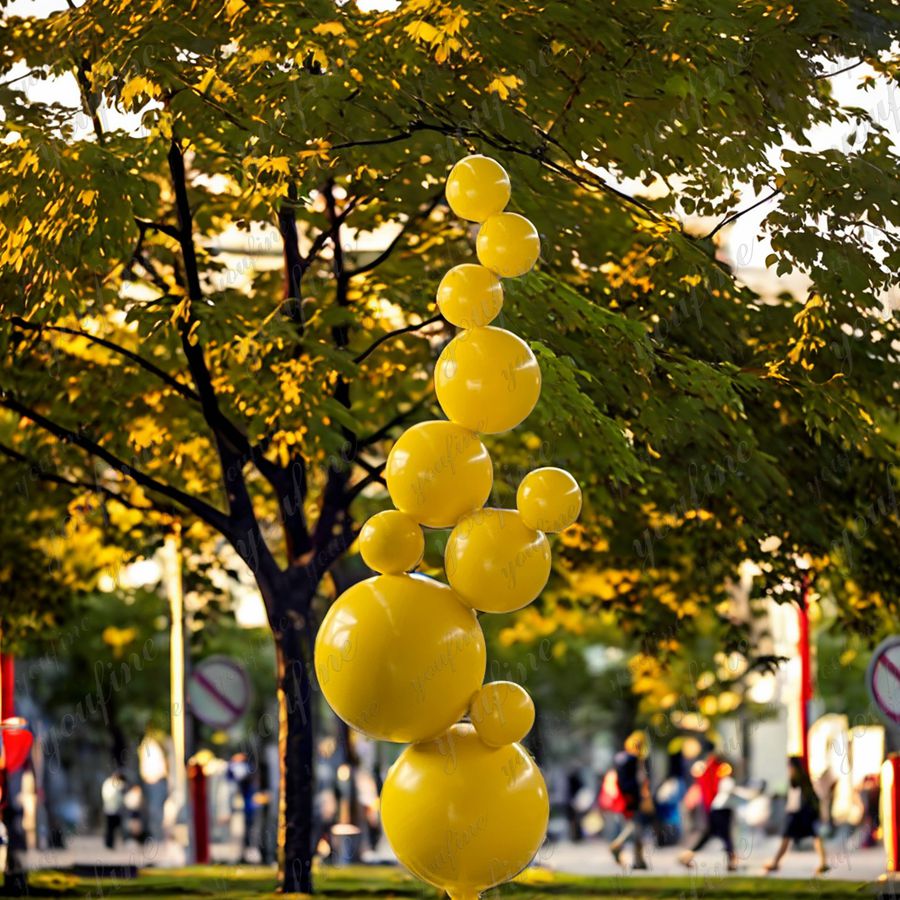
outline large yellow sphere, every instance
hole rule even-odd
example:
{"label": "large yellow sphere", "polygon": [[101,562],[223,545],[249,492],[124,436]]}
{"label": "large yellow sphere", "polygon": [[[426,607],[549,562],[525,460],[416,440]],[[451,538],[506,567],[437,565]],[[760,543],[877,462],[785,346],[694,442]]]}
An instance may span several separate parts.
{"label": "large yellow sphere", "polygon": [[417,877],[447,892],[453,900],[474,900],[478,893],[512,878],[531,861],[545,837],[549,814],[549,800],[543,777],[529,754],[518,743],[492,749],[482,742],[470,724],[458,724],[437,741],[407,747],[388,773],[381,796],[381,814],[385,833],[400,862]]}
{"label": "large yellow sphere", "polygon": [[534,703],[525,689],[516,683],[504,681],[485,684],[475,695],[470,706],[470,718],[479,738],[489,746],[498,747],[511,743],[521,741],[529,732],[534,724],[535,712]]}
{"label": "large yellow sphere", "polygon": [[472,513],[461,520],[452,531],[445,550],[445,570],[450,584],[464,603],[482,612],[505,613],[520,609],[534,600],[545,586],[550,574],[551,558],[549,543],[545,535],[526,526],[515,510],[487,508]]}
{"label": "large yellow sphere", "polygon": [[582,494],[579,485],[570,473],[562,469],[554,467],[546,467],[533,470],[524,477],[517,490],[517,507],[523,521],[530,527],[546,532],[552,533],[561,531],[573,524],[580,514],[582,503]]}
{"label": "large yellow sphere", "polygon": [[501,165],[491,158],[481,155],[472,155],[457,162],[452,169],[446,183],[446,197],[449,205],[456,215],[469,221],[482,222],[489,217],[502,212],[509,201],[511,191],[509,177]]}
{"label": "large yellow sphere", "polygon": [[444,276],[438,288],[437,303],[441,313],[446,320],[455,325],[464,328],[472,328],[487,325],[499,314],[503,303],[503,291],[501,282],[495,274],[483,266],[472,264],[462,264],[450,269]]}
{"label": "large yellow sphere", "polygon": [[489,496],[493,482],[493,468],[487,449],[472,431],[448,421],[434,420],[416,424],[403,433],[392,448],[387,460],[385,476],[389,492],[395,506],[421,524],[435,528],[452,527],[464,514],[482,506]]}
{"label": "large yellow sphere", "polygon": [[412,570],[422,559],[424,552],[424,536],[421,528],[411,517],[397,510],[385,510],[369,518],[363,526],[359,535],[359,549],[364,562],[370,568],[378,572],[388,574],[398,574]]}
{"label": "large yellow sphere", "polygon": [[518,425],[531,413],[540,396],[541,374],[536,358],[527,343],[509,331],[491,326],[464,330],[448,343],[440,355],[434,370],[435,391],[441,407],[450,420],[471,430],[491,434],[506,431]]}
{"label": "large yellow sphere", "polygon": [[484,676],[486,660],[484,636],[474,613],[461,604],[452,590],[441,582],[419,575],[379,575],[356,584],[342,594],[328,612],[318,632],[315,647],[315,671],[324,696],[337,715],[354,728],[376,739],[400,742],[429,740],[447,730],[467,709]]}
{"label": "large yellow sphere", "polygon": [[482,225],[477,235],[476,244],[477,255],[480,263],[501,277],[516,277],[526,274],[534,265],[540,256],[540,239],[537,231],[532,223],[522,216],[514,213],[501,213],[486,220]]}

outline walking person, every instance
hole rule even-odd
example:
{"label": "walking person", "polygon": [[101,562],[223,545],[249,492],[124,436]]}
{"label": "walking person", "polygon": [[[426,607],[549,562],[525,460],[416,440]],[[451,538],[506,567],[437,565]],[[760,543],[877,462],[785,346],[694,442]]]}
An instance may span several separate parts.
{"label": "walking person", "polygon": [[792,757],[788,760],[789,770],[789,787],[786,809],[788,814],[780,846],[774,858],[764,866],[764,870],[768,873],[778,870],[782,859],[787,852],[792,842],[797,842],[812,836],[819,859],[819,865],[815,872],[816,875],[825,874],[830,868],[828,864],[823,841],[820,835],[820,818],[819,799],[802,759],[798,757]]}
{"label": "walking person", "polygon": [[726,762],[719,762],[716,777],[717,791],[710,804],[705,828],[694,845],[679,856],[679,861],[688,868],[693,867],[695,854],[703,848],[711,838],[716,837],[722,842],[726,855],[726,866],[728,871],[735,871],[737,867],[737,858],[733,837],[733,823],[735,806],[742,798],[742,792],[735,782],[731,765]]}
{"label": "walking person", "polygon": [[653,800],[650,791],[648,767],[646,761],[649,751],[646,735],[640,731],[635,731],[625,740],[624,749],[614,757],[614,764],[622,805],[622,814],[626,822],[621,832],[610,845],[610,852],[617,863],[621,864],[622,852],[626,843],[630,840],[633,846],[632,868],[638,870],[648,869],[643,846],[643,818],[652,813]]}
{"label": "walking person", "polygon": [[114,849],[117,837],[121,831],[124,794],[126,783],[120,771],[116,770],[105,779],[101,786],[101,798],[103,811],[105,818],[105,829],[104,842],[107,849]]}

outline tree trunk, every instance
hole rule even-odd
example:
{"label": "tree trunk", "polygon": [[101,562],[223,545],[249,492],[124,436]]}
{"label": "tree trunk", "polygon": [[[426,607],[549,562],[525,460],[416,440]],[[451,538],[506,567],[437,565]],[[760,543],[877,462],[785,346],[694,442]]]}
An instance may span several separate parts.
{"label": "tree trunk", "polygon": [[3,792],[2,801],[2,818],[7,834],[7,852],[2,894],[8,896],[24,896],[28,894],[27,874],[20,854],[26,849],[25,835],[22,826],[22,813],[17,796],[21,779],[18,773],[11,773],[3,771],[0,786]]}
{"label": "tree trunk", "polygon": [[313,712],[312,665],[312,640],[308,621],[301,616],[288,616],[275,632],[279,713],[280,788],[279,793],[279,889],[285,893],[312,893],[312,865],[314,829],[315,762],[314,755],[315,742]]}

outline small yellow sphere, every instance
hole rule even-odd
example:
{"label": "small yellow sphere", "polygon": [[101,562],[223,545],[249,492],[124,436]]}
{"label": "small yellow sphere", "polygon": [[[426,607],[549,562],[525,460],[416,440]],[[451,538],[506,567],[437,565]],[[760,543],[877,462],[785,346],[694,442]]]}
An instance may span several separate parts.
{"label": "small yellow sphere", "polygon": [[411,517],[397,510],[385,510],[369,518],[363,526],[359,535],[359,548],[363,561],[370,568],[383,574],[399,574],[414,569],[423,557],[425,544],[422,529]]}
{"label": "small yellow sphere", "polygon": [[509,681],[500,681],[484,685],[475,695],[470,706],[470,718],[478,735],[488,746],[500,747],[510,743],[521,741],[529,732],[534,724],[535,713],[534,703],[526,690],[519,685]]}
{"label": "small yellow sphere", "polygon": [[448,203],[455,214],[461,218],[476,222],[482,222],[489,217],[502,212],[509,201],[511,191],[509,178],[503,167],[493,159],[482,155],[472,155],[459,161],[453,166],[446,183],[446,196]]}
{"label": "small yellow sphere", "polygon": [[582,505],[582,492],[574,477],[567,471],[553,466],[532,470],[522,480],[517,491],[517,507],[524,523],[529,527],[545,532],[552,533],[561,531],[573,524],[578,518]]}
{"label": "small yellow sphere", "polygon": [[463,518],[452,531],[445,549],[445,569],[448,581],[462,601],[476,610],[492,613],[506,613],[522,608],[534,600],[548,582],[551,566],[551,554],[548,540],[544,534],[527,527],[515,510],[487,508],[478,510]]}
{"label": "small yellow sphere", "polygon": [[520,744],[507,744],[499,748],[488,747],[469,724],[457,724],[436,741],[408,746],[388,772],[381,797],[381,810],[384,832],[399,861],[419,878],[447,892],[453,900],[475,900],[478,893],[512,878],[530,862],[544,840],[549,816],[548,792],[539,768]]}
{"label": "small yellow sphere", "polygon": [[503,291],[501,282],[495,274],[483,266],[472,264],[462,264],[450,269],[443,278],[438,288],[437,301],[440,312],[447,321],[462,328],[472,328],[487,325],[499,314],[503,303]]}
{"label": "small yellow sphere", "polygon": [[522,216],[514,213],[502,213],[485,220],[477,234],[476,245],[477,255],[480,263],[501,277],[515,277],[523,275],[530,271],[540,256],[540,239],[537,231],[532,223]]}
{"label": "small yellow sphere", "polygon": [[489,496],[493,482],[493,469],[489,454],[481,440],[470,430],[450,421],[434,420],[416,424],[401,435],[388,455],[385,473],[387,486],[394,505],[422,525],[437,528],[452,527],[463,515],[482,506]]}
{"label": "small yellow sphere", "polygon": [[473,431],[491,434],[503,432],[516,427],[532,412],[540,396],[541,374],[536,358],[527,343],[511,332],[492,326],[461,331],[442,351],[434,369],[435,392],[441,407],[450,420]]}
{"label": "small yellow sphere", "polygon": [[443,733],[464,714],[484,677],[486,658],[484,637],[476,615],[464,606],[447,585],[421,575],[379,575],[353,585],[332,605],[317,634],[314,659],[317,678],[325,698],[338,716],[356,729],[376,739],[405,743],[431,739]]}

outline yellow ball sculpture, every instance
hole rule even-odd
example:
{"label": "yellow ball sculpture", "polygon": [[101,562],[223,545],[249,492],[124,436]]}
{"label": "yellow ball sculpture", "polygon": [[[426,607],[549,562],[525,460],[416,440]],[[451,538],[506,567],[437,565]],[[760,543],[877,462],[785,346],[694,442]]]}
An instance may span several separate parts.
{"label": "yellow ball sculpture", "polygon": [[476,244],[477,255],[480,263],[501,277],[518,277],[529,272],[540,256],[540,239],[537,231],[532,223],[522,216],[514,213],[502,213],[491,217],[483,223],[477,235]]}
{"label": "yellow ball sculpture", "polygon": [[386,483],[394,505],[422,525],[436,528],[451,527],[465,514],[482,506],[489,496],[493,482],[493,468],[487,449],[472,431],[452,422],[435,420],[416,424],[399,437],[388,457],[385,472]]}
{"label": "yellow ball sculpture", "polygon": [[536,358],[527,343],[509,331],[491,326],[463,331],[444,348],[435,366],[434,375],[436,396],[444,412],[452,422],[477,432],[492,434],[506,431],[520,424],[533,410],[540,396],[541,374]]}
{"label": "yellow ball sculpture", "polygon": [[457,216],[470,221],[481,222],[492,216],[502,212],[509,200],[511,191],[508,175],[501,165],[494,160],[481,155],[473,155],[461,160],[454,165],[446,182],[445,194],[450,207]]}
{"label": "yellow ball sculpture", "polygon": [[333,710],[353,728],[376,739],[398,742],[413,742],[431,739],[445,732],[466,711],[485,674],[486,657],[484,637],[475,614],[461,603],[450,587],[422,575],[379,575],[352,586],[332,606],[319,629],[315,649],[315,672],[324,695]]}
{"label": "yellow ball sculpture", "polygon": [[455,267],[446,273],[439,285],[437,293],[437,303],[442,316],[452,324],[464,328],[474,328],[489,324],[499,313],[503,304],[503,292],[501,280],[492,272],[483,266],[471,264],[463,264]]}
{"label": "yellow ball sculpture", "polygon": [[489,746],[498,747],[522,740],[530,731],[535,721],[535,710],[533,701],[525,689],[513,682],[502,681],[485,684],[475,695],[470,706],[470,719],[480,739]]}
{"label": "yellow ball sculpture", "polygon": [[464,603],[482,612],[507,613],[524,607],[538,596],[548,580],[551,566],[551,552],[545,535],[526,526],[515,510],[486,508],[474,512],[463,518],[452,531],[445,549],[445,570],[450,584]]}
{"label": "yellow ball sculpture", "polygon": [[517,507],[523,521],[530,527],[546,532],[552,533],[561,531],[573,524],[580,514],[582,503],[581,489],[571,474],[562,469],[554,467],[534,469],[522,479],[517,491]]}
{"label": "yellow ball sculpture", "polygon": [[359,550],[365,564],[377,572],[387,574],[399,574],[414,569],[423,557],[425,544],[422,530],[415,520],[406,514],[396,510],[385,510],[369,518],[361,530],[359,536]]}
{"label": "yellow ball sculpture", "polygon": [[[434,368],[435,393],[448,420],[417,423],[398,437],[385,462],[384,477],[394,508],[371,516],[359,534],[361,559],[379,574],[351,587],[336,600],[319,629],[315,646],[314,668],[324,696],[337,715],[351,727],[375,739],[410,743],[387,774],[381,796],[382,827],[397,857],[413,874],[447,892],[453,900],[476,900],[480,892],[508,880],[530,863],[545,837],[549,815],[548,793],[540,770],[520,743],[534,724],[534,704],[525,689],[511,682],[484,683],[487,648],[476,612],[509,613],[536,599],[549,578],[552,557],[546,532],[568,528],[581,510],[581,492],[573,477],[561,469],[541,468],[527,474],[518,487],[517,509],[484,508],[493,487],[493,464],[479,434],[499,434],[521,423],[534,409],[541,392],[541,372],[531,348],[516,335],[490,324],[503,308],[504,290],[500,279],[527,274],[540,256],[540,239],[533,224],[518,214],[503,212],[510,198],[509,178],[498,162],[477,154],[457,162],[447,179],[446,198],[456,215],[481,224],[476,239],[479,265],[461,264],[444,275],[437,292],[437,306],[448,323],[464,329],[444,348]],[[445,548],[444,565],[449,585],[411,572],[421,561],[425,544],[422,526],[452,529]]]}
{"label": "yellow ball sculpture", "polygon": [[542,775],[529,754],[516,742],[494,749],[483,742],[470,724],[458,724],[437,741],[411,746],[404,751],[388,773],[382,793],[382,819],[385,833],[400,862],[419,878],[447,892],[453,900],[475,900],[479,893],[514,876],[530,862],[543,841],[549,817],[548,793]]}

